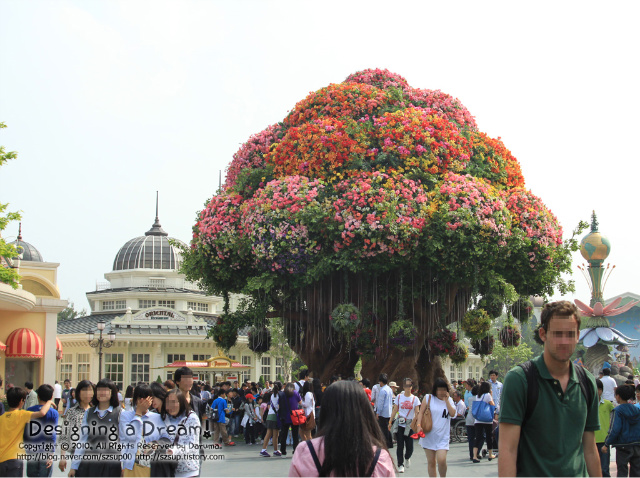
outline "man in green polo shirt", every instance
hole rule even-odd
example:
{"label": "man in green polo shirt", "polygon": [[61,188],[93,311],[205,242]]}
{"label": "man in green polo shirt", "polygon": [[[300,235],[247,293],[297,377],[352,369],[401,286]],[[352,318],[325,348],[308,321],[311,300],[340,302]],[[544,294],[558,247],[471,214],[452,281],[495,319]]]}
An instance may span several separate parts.
{"label": "man in green polo shirt", "polygon": [[601,470],[594,432],[599,429],[598,398],[594,377],[586,371],[587,385],[592,388],[592,403],[588,404],[580,384],[578,376],[570,359],[577,344],[580,325],[580,316],[575,305],[565,300],[546,304],[541,315],[540,337],[544,344],[544,353],[531,361],[537,368],[538,398],[532,414],[523,425],[527,406],[527,380],[524,370],[519,366],[512,369],[504,379],[500,410],[499,455],[498,476],[588,476],[601,476]]}

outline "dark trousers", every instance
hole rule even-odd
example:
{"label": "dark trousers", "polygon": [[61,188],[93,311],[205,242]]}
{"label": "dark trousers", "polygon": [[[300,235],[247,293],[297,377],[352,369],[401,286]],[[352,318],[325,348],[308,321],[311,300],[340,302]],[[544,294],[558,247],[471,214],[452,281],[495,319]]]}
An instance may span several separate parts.
{"label": "dark trousers", "polygon": [[[413,453],[414,441],[411,437],[412,432],[410,429],[408,434],[405,435],[406,428],[398,425],[397,438],[397,466],[404,466],[404,459],[410,459]],[[406,453],[403,452],[406,444]]]}
{"label": "dark trousers", "polygon": [[51,477],[53,469],[53,463],[51,467],[47,467],[47,461],[27,461],[27,468],[26,472],[28,477]]}
{"label": "dark trousers", "polygon": [[479,452],[481,448],[483,443],[483,432],[486,436],[487,448],[490,454],[493,447],[492,424],[481,424],[479,423],[474,425],[475,429],[475,433],[474,448],[478,448]]}
{"label": "dark trousers", "polygon": [[244,428],[244,432],[245,442],[247,444],[256,442],[256,430],[255,426],[250,424],[249,425],[248,421]]}
{"label": "dark trousers", "polygon": [[604,477],[610,477],[610,448],[608,448],[606,454],[601,451],[602,446],[604,446],[604,442],[596,444],[598,451],[600,459],[602,475]]}
{"label": "dark trousers", "polygon": [[13,459],[0,462],[0,477],[23,477],[23,464],[22,460]]}
{"label": "dark trousers", "polygon": [[390,418],[378,416],[378,422],[381,429],[382,433],[385,438],[386,439],[388,448],[393,448],[393,442],[391,434],[388,428]]}
{"label": "dark trousers", "polygon": [[[473,457],[473,448],[476,446],[475,441],[475,426],[473,425],[466,425],[468,442],[469,450],[469,455],[472,460]],[[480,445],[479,450],[481,447],[483,443],[483,441]]]}
{"label": "dark trousers", "polygon": [[616,446],[616,451],[617,477],[625,477],[629,476],[634,477],[640,477],[640,445],[625,445],[625,446]]}
{"label": "dark trousers", "polygon": [[293,444],[292,446],[294,452],[297,447],[299,442],[299,425],[294,425],[290,423],[282,423],[280,431],[279,439],[280,443],[280,452],[284,454],[286,451],[286,442],[288,434],[289,429],[291,429],[292,435]]}

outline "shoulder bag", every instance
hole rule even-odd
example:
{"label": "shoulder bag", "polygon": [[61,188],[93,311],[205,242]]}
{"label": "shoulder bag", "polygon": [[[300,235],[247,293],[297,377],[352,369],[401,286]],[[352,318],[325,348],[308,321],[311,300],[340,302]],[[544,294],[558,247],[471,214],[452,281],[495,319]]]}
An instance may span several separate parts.
{"label": "shoulder bag", "polygon": [[485,396],[483,395],[480,400],[476,399],[472,404],[472,411],[473,415],[477,421],[481,422],[492,423],[495,409],[495,405],[491,405],[481,399]]}
{"label": "shoulder bag", "polygon": [[424,433],[428,433],[432,430],[433,424],[432,416],[430,408],[430,402],[431,396],[430,394],[425,409],[422,415],[421,422],[420,424]]}

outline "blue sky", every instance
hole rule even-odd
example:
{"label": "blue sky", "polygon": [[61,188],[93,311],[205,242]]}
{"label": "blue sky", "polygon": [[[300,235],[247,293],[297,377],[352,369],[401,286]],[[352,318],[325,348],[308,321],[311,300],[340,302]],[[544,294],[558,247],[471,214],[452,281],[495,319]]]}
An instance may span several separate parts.
{"label": "blue sky", "polygon": [[[114,257],[124,242],[149,230],[154,218],[155,190],[160,190],[160,220],[170,235],[188,242],[196,213],[218,187],[218,176],[247,137],[278,121],[309,92],[343,80],[351,73],[364,68],[386,68],[404,76],[413,87],[440,89],[460,99],[475,116],[480,129],[495,137],[500,136],[522,165],[527,187],[543,199],[569,233],[581,219],[588,220],[593,209],[599,214],[600,230],[612,240],[611,263],[617,265],[605,292],[607,298],[626,291],[640,292],[637,205],[640,152],[637,147],[640,101],[637,55],[640,34],[636,24],[640,7],[634,2],[599,3],[593,2],[411,2],[127,1],[40,1],[0,0],[0,119],[9,126],[0,133],[0,143],[20,156],[0,170],[0,200],[23,212],[23,237],[38,248],[47,261],[60,262],[59,285],[63,296],[86,308],[86,295],[112,266]],[[577,298],[589,300],[586,281],[576,272]],[[11,241],[18,233],[14,223],[3,234]]]}

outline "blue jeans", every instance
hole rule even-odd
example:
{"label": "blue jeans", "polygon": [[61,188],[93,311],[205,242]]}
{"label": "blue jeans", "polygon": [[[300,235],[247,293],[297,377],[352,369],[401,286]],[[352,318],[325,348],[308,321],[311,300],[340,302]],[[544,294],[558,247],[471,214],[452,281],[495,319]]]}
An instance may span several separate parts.
{"label": "blue jeans", "polygon": [[51,477],[53,469],[54,463],[51,467],[47,468],[46,461],[27,461],[27,477]]}
{"label": "blue jeans", "polygon": [[239,414],[236,414],[236,415],[230,418],[229,421],[229,435],[237,435],[239,432],[240,426],[240,422],[241,418]]}
{"label": "blue jeans", "polygon": [[608,447],[608,451],[605,453],[602,452],[601,449],[604,443],[596,443],[600,459],[602,474],[603,477],[610,477],[610,447]]}

